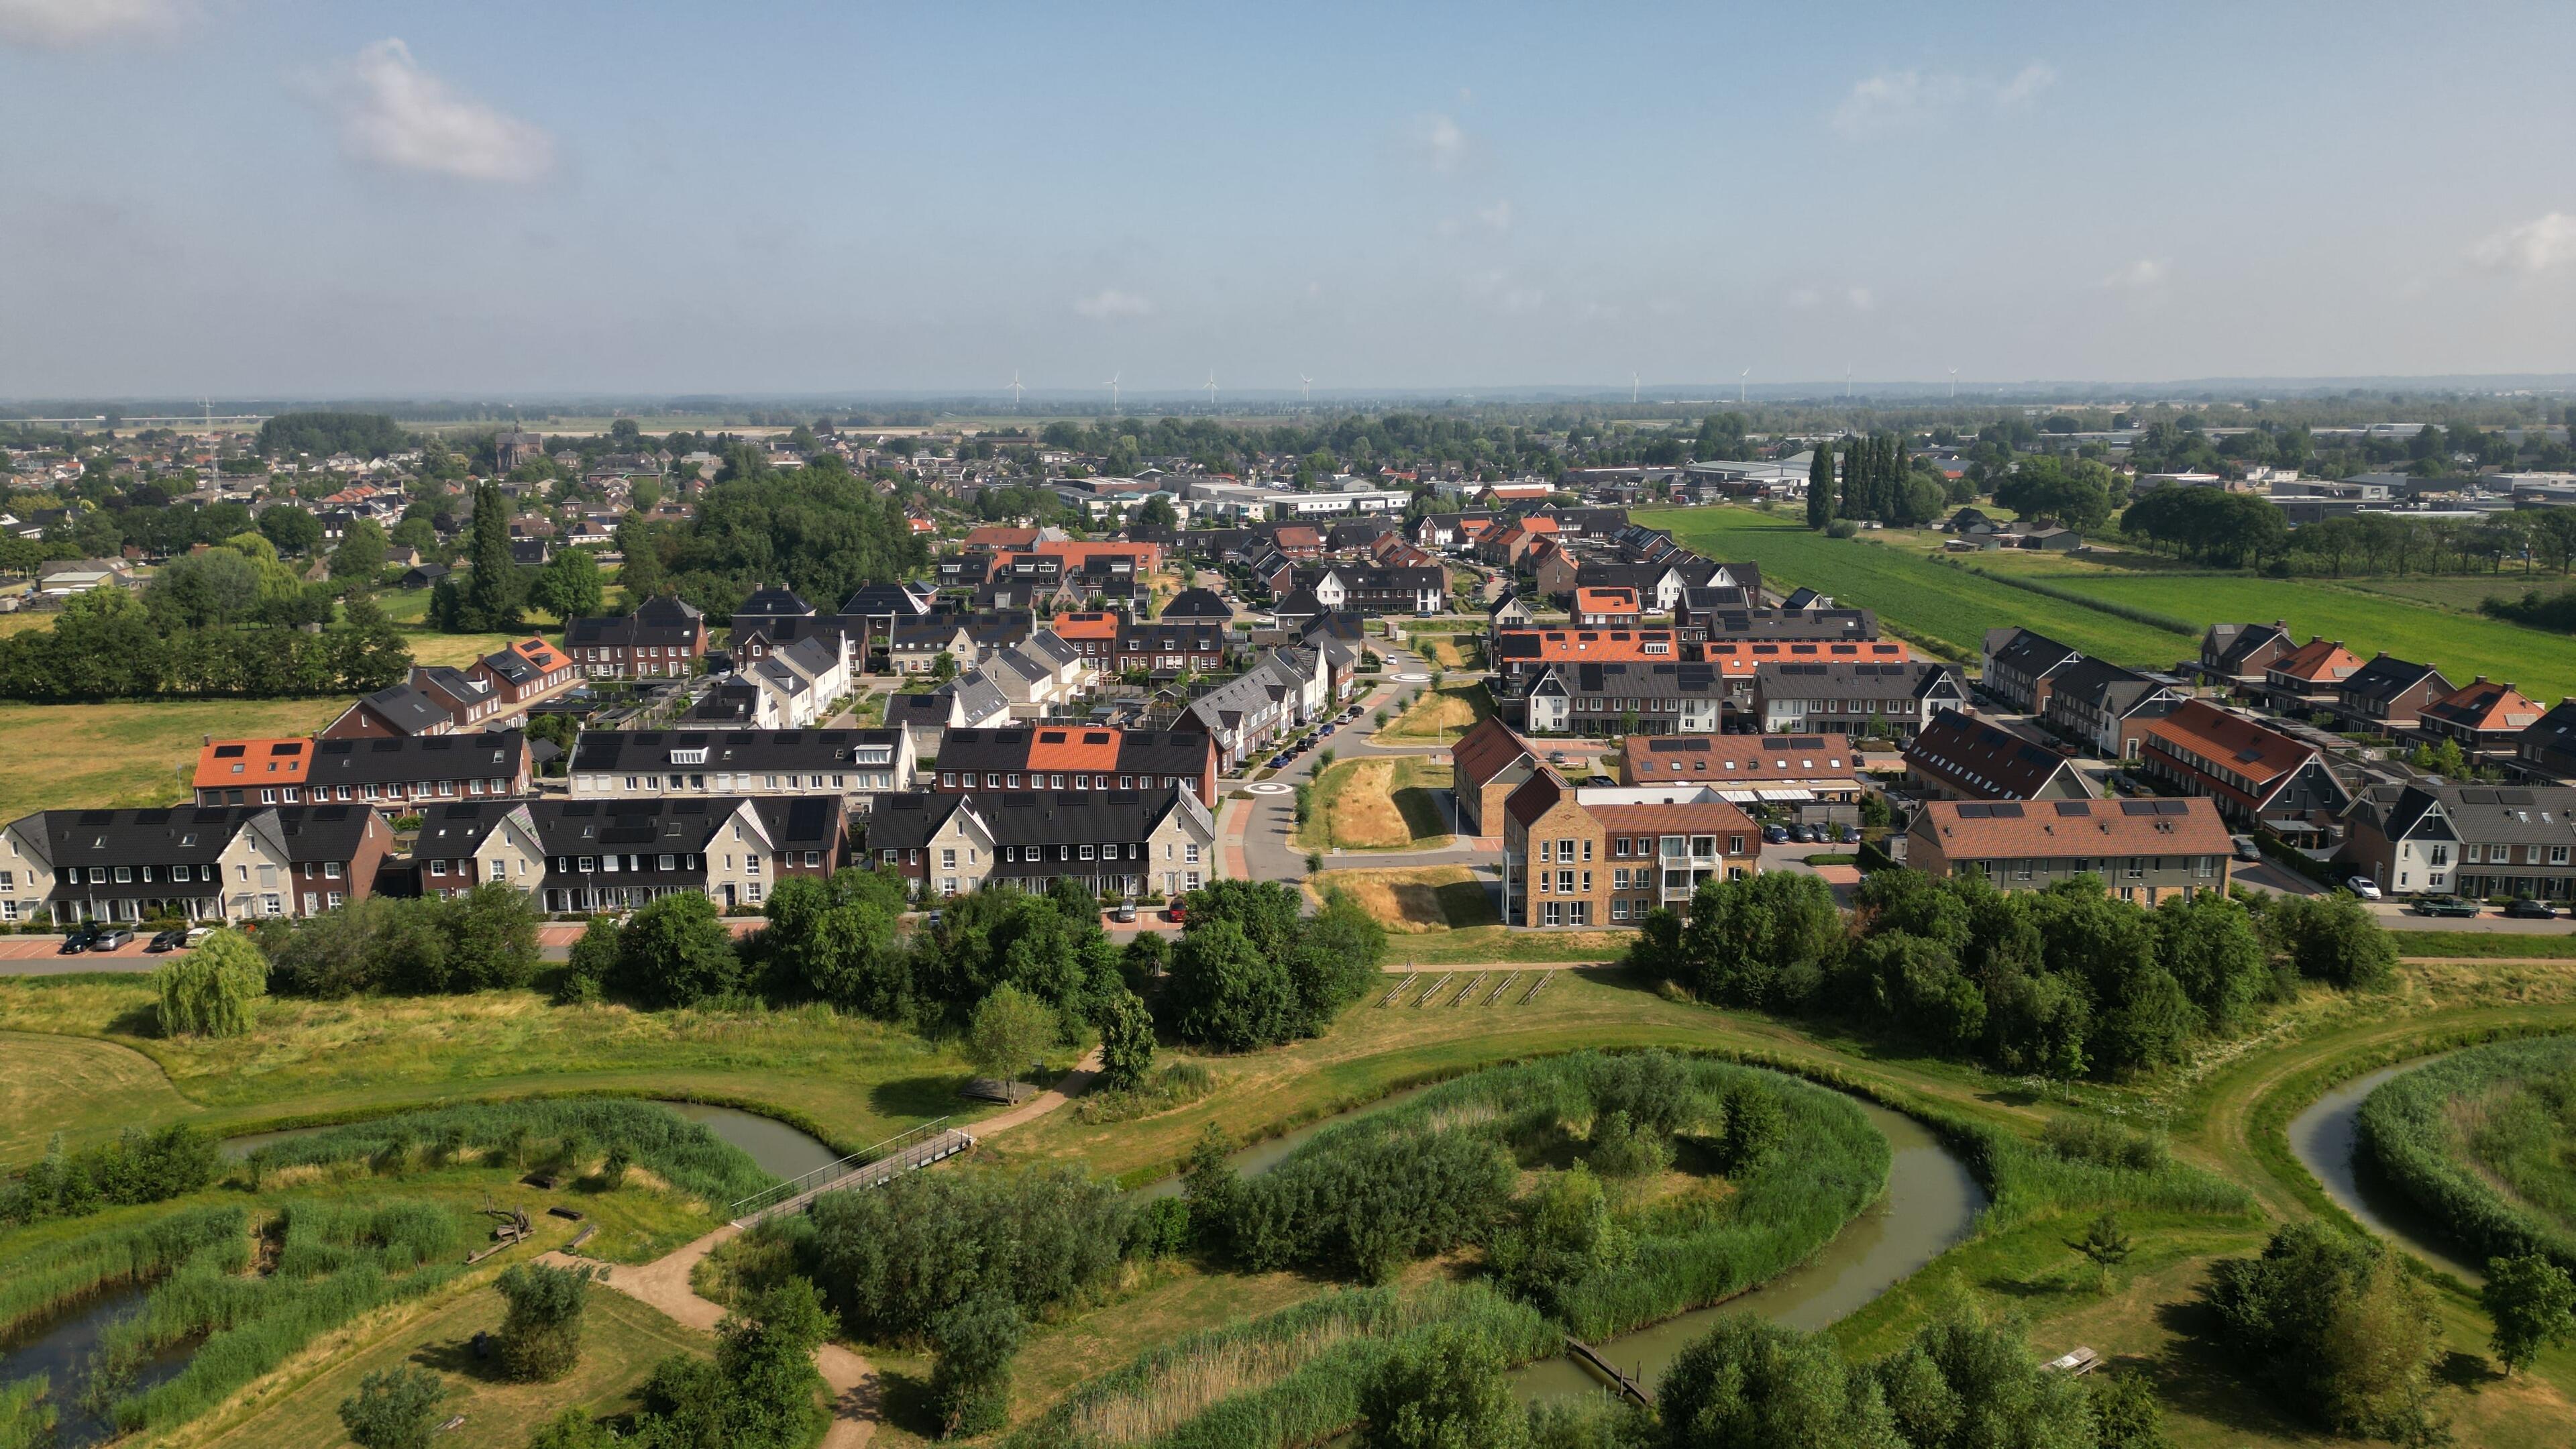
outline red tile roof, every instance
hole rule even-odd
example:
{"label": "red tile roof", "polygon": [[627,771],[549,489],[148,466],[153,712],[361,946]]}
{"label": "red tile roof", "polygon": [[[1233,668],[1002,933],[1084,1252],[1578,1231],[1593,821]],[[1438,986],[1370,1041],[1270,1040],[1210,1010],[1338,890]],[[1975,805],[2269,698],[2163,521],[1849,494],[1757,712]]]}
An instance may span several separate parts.
{"label": "red tile roof", "polygon": [[1499,717],[1490,716],[1475,725],[1452,746],[1452,760],[1455,785],[1459,790],[1470,791],[1479,789],[1522,755],[1535,755],[1528,743],[1506,725]]}
{"label": "red tile roof", "polygon": [[2143,745],[2162,744],[2190,752],[2254,783],[2256,795],[2268,794],[2269,783],[2307,763],[2317,752],[2313,746],[2200,699],[2183,701],[2173,712],[2146,724]]}
{"label": "red tile roof", "polygon": [[2481,678],[2421,711],[2423,717],[2459,727],[2484,731],[2522,730],[2536,723],[2544,712],[2542,707],[2520,693],[2509,683],[2493,683]]}
{"label": "red tile roof", "polygon": [[2360,669],[2364,662],[2337,643],[2313,637],[2310,642],[2273,663],[2267,672],[2310,683],[2333,683],[2341,681]]}
{"label": "red tile roof", "polygon": [[313,755],[311,740],[298,737],[208,740],[201,750],[193,780],[193,788],[268,786],[304,783]]}
{"label": "red tile roof", "polygon": [[2232,855],[2232,839],[2215,803],[2206,797],[2010,802],[1925,801],[1912,833],[1929,835],[1947,861],[2173,855]]}

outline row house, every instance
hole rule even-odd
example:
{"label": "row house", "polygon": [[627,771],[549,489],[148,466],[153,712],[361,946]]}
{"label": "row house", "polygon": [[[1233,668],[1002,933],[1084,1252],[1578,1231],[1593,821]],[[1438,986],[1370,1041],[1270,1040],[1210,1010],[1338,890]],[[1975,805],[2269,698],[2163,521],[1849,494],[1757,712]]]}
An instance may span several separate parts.
{"label": "row house", "polygon": [[545,854],[537,832],[532,801],[487,801],[436,803],[421,811],[421,823],[405,866],[413,893],[424,898],[457,896],[486,883],[505,884],[527,893],[538,889],[544,873]]}
{"label": "row house", "polygon": [[1989,629],[1983,638],[1981,687],[2019,713],[2038,714],[2044,711],[2053,675],[2085,658],[2082,652],[2038,633],[2022,628]]}
{"label": "row house", "polygon": [[2546,783],[2576,782],[2576,698],[2566,698],[2546,712],[2518,738],[2512,770],[2519,777]]}
{"label": "row house", "polygon": [[576,738],[567,773],[567,787],[573,798],[839,796],[854,810],[864,811],[866,800],[884,793],[913,789],[919,782],[919,756],[912,731],[896,726],[848,729],[584,731]]}
{"label": "row house", "polygon": [[2481,674],[2469,684],[2421,709],[2413,736],[2426,744],[2456,743],[2472,763],[2495,763],[2516,757],[2522,736],[2542,719],[2543,707],[2517,691],[2512,683],[2493,683]]}
{"label": "row house", "polygon": [[447,704],[417,683],[407,680],[361,697],[317,732],[319,739],[414,738],[449,734],[459,727],[454,714]]}
{"label": "row house", "polygon": [[1863,609],[1803,608],[1755,608],[1735,610],[1713,610],[1694,619],[1708,641],[1823,642],[1865,642],[1878,640],[1880,629],[1874,612]]}
{"label": "row house", "polygon": [[1500,837],[1503,807],[1513,791],[1543,769],[1532,745],[1495,715],[1474,724],[1450,749],[1454,795],[1461,831],[1472,837],[1489,838]]}
{"label": "row house", "polygon": [[2207,684],[2249,692],[2260,690],[2271,665],[2293,653],[2298,646],[2286,628],[2286,621],[2277,620],[2270,624],[2248,623],[2224,623],[2212,625],[2202,639],[2198,663],[2200,675]]}
{"label": "row house", "polygon": [[1221,875],[1214,815],[1186,788],[1098,792],[1046,791],[939,792],[890,798],[878,803],[867,819],[865,849],[873,864],[905,876],[923,898],[947,898],[1001,882],[1039,893],[1066,879],[1103,898],[1133,900],[1153,894],[1176,900]]}
{"label": "row house", "polygon": [[2313,839],[2348,808],[2352,797],[2320,748],[2257,720],[2222,708],[2208,700],[2188,700],[2148,726],[2141,743],[2140,768],[2148,777],[2190,795],[2212,799],[2225,818],[2246,829],[2260,825],[2292,841]]}
{"label": "row house", "polygon": [[1178,722],[1182,728],[1204,731],[1216,745],[1219,774],[1231,775],[1261,754],[1302,718],[1298,711],[1300,692],[1267,667],[1254,667],[1192,699]]}
{"label": "row house", "polygon": [[564,650],[587,677],[598,679],[676,678],[694,674],[707,648],[707,632],[702,612],[677,598],[661,597],[648,600],[627,615],[575,619],[566,626]]}
{"label": "row house", "polygon": [[1960,709],[1936,714],[1904,751],[1909,783],[1926,799],[1971,800],[2043,800],[2096,798],[2097,792],[2071,759]]}
{"label": "row house", "polygon": [[1763,732],[1815,733],[1834,732],[1863,733],[1880,726],[1904,739],[1912,738],[1941,711],[1968,709],[1967,683],[1956,666],[1931,661],[1854,662],[1832,660],[1820,662],[1765,662],[1756,667],[1753,714]]}
{"label": "row house", "polygon": [[1685,656],[1675,633],[1669,629],[1514,628],[1497,631],[1490,648],[1496,671],[1506,679],[1533,679],[1550,667],[1603,662],[1657,663],[1681,661]]}
{"label": "row house", "polygon": [[541,638],[529,637],[479,659],[467,672],[482,681],[499,700],[506,715],[523,714],[526,706],[570,688],[582,677],[574,660]]}
{"label": "row house", "polygon": [[737,613],[729,629],[729,651],[737,667],[755,663],[776,652],[815,639],[835,652],[845,654],[856,668],[872,654],[888,652],[888,636],[864,620],[852,616],[811,614],[744,617]]}
{"label": "row house", "polygon": [[1633,925],[1658,908],[1686,915],[1695,892],[1707,880],[1743,878],[1759,869],[1759,830],[1741,810],[1710,787],[1575,787],[1544,766],[1510,795],[1503,812],[1503,920],[1509,926],[1584,928]]}
{"label": "row house", "polygon": [[1843,735],[1779,735],[1721,734],[1704,736],[1630,736],[1621,743],[1620,776],[1626,784],[1639,787],[1678,784],[1711,786],[1732,803],[1857,805],[1862,795],[1859,755],[1850,738]]}
{"label": "row house", "polygon": [[826,878],[840,867],[847,829],[843,801],[834,795],[749,798],[540,800],[529,806],[541,855],[533,866],[543,909],[550,913],[593,913],[630,910],[683,890],[705,894],[721,909],[760,906],[782,878]]}
{"label": "row house", "polygon": [[1509,570],[1519,569],[1541,542],[1554,543],[1557,533],[1555,520],[1547,517],[1523,516],[1513,519],[1479,539],[1475,548],[1475,555],[1487,563]]}
{"label": "row house", "polygon": [[1918,808],[1907,832],[1907,866],[1938,878],[1977,873],[2003,891],[2035,891],[2090,874],[2120,899],[2151,907],[2169,898],[2228,891],[2234,843],[2214,804],[2205,798],[2098,800],[2067,799],[2001,802],[1929,801]]}
{"label": "row house", "polygon": [[1040,631],[1024,643],[983,662],[972,672],[1000,691],[1015,716],[1027,718],[1044,715],[1070,704],[1090,688],[1099,670],[1078,651],[1050,631]]}
{"label": "row house", "polygon": [[974,640],[956,615],[936,615],[924,622],[895,625],[885,644],[885,669],[898,675],[926,675],[935,672],[943,655],[957,668],[969,667],[978,658]]}
{"label": "row house", "polygon": [[2346,817],[2347,833],[2340,859],[2388,891],[2566,901],[2576,898],[2576,788],[2553,786],[2505,788],[2418,782],[2373,787],[2356,800]]}
{"label": "row house", "polygon": [[[1400,531],[1389,531],[1379,535],[1361,552],[1368,561],[1382,568],[1439,568],[1441,563],[1437,555],[1406,540]],[[1389,522],[1385,520],[1373,520],[1377,523]]]}
{"label": "row house", "polygon": [[924,782],[934,789],[953,792],[1052,791],[1092,792],[1181,788],[1212,808],[1216,802],[1217,752],[1213,739],[1199,731],[1016,725],[1004,728],[948,730],[935,765],[923,772]]}
{"label": "row house", "polygon": [[1194,586],[1180,590],[1160,611],[1156,622],[1229,625],[1234,617],[1234,610],[1218,592],[1204,587]]}
{"label": "row house", "polygon": [[1384,541],[1391,539],[1404,547],[1403,526],[1399,520],[1380,516],[1334,522],[1325,531],[1325,545],[1329,552],[1342,555],[1369,554]]}
{"label": "row house", "polygon": [[371,893],[394,836],[379,814],[361,805],[311,805],[42,811],[0,829],[0,922],[43,922],[67,927],[85,920],[131,924],[160,920],[231,922],[318,914]]}
{"label": "row house", "polygon": [[1188,674],[1213,674],[1224,670],[1235,649],[1235,636],[1225,622],[1201,617],[1176,617],[1167,609],[1162,619],[1146,623],[1122,622],[1116,638],[1114,655],[1107,667],[1120,675],[1141,671],[1167,678]]}
{"label": "row house", "polygon": [[1118,638],[1126,618],[1123,614],[1106,611],[1084,611],[1054,614],[1051,627],[1054,634],[1090,662],[1095,671],[1114,672]]}
{"label": "row house", "polygon": [[1325,611],[1374,617],[1392,614],[1435,615],[1447,610],[1448,580],[1446,570],[1437,566],[1392,568],[1336,563],[1312,570],[1301,570],[1296,576],[1300,589],[1310,591]]}
{"label": "row house", "polygon": [[1571,621],[1576,625],[1602,627],[1633,627],[1641,622],[1642,608],[1637,590],[1624,586],[1610,587],[1582,587],[1575,590]]}
{"label": "row house", "polygon": [[1532,733],[1617,734],[1715,734],[1721,729],[1731,701],[1732,684],[1718,667],[1699,663],[1584,662],[1550,667],[1530,684],[1525,696],[1525,722]]}
{"label": "row house", "polygon": [[[897,624],[923,622],[931,612],[935,590],[928,584],[910,581],[862,584],[841,606],[840,616],[866,621],[875,637],[886,638]],[[1052,581],[1060,582],[1061,562],[1052,565]]]}
{"label": "row house", "polygon": [[2336,689],[2337,709],[2349,726],[2391,735],[2414,728],[2426,710],[2457,691],[2433,666],[2398,659],[2384,651],[2343,679]]}
{"label": "row house", "polygon": [[1429,513],[1414,525],[1413,541],[1423,549],[1449,552],[1471,551],[1487,531],[1500,526],[1502,520],[1494,512],[1478,510],[1455,513]]}
{"label": "row house", "polygon": [[2310,714],[2329,710],[2336,703],[2341,685],[2364,666],[2358,656],[2345,649],[2341,642],[2312,637],[2309,642],[2272,660],[2266,666],[2258,697],[2263,706],[2284,714]]}
{"label": "row house", "polygon": [[2132,760],[2138,758],[2146,722],[2171,710],[2184,697],[2170,685],[2096,658],[2088,656],[2052,674],[2042,718],[2049,728],[2109,759]]}

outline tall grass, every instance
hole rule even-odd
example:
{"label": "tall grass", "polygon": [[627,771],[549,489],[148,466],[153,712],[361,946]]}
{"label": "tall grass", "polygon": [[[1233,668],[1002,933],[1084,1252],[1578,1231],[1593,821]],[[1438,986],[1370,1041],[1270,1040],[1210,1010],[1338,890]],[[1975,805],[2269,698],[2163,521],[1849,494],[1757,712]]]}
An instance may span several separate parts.
{"label": "tall grass", "polygon": [[1487,1333],[1514,1364],[1557,1353],[1562,1339],[1537,1311],[1480,1284],[1433,1283],[1412,1291],[1388,1287],[1340,1291],[1255,1320],[1186,1336],[1141,1355],[1126,1367],[1096,1379],[1003,1442],[1003,1449],[1257,1449],[1320,1443],[1357,1423],[1363,1383],[1398,1346],[1435,1325],[1452,1324]]}
{"label": "tall grass", "polygon": [[56,1407],[48,1398],[50,1380],[42,1374],[0,1386],[0,1449],[47,1449],[55,1443]]}
{"label": "tall grass", "polygon": [[397,1114],[264,1145],[246,1159],[255,1178],[282,1167],[366,1162],[376,1171],[394,1174],[455,1159],[467,1153],[506,1166],[531,1167],[576,1156],[589,1160],[621,1146],[631,1159],[679,1189],[720,1207],[776,1184],[745,1152],[717,1138],[709,1129],[655,1104],[627,1099],[570,1097],[469,1104]]}
{"label": "tall grass", "polygon": [[227,1242],[247,1244],[247,1213],[239,1206],[207,1206],[183,1209],[146,1222],[102,1230],[14,1256],[0,1280],[0,1334],[80,1296],[114,1284],[160,1276],[203,1249]]}
{"label": "tall grass", "polygon": [[270,1371],[317,1337],[382,1304],[416,1296],[447,1281],[463,1269],[454,1259],[465,1235],[459,1218],[445,1207],[409,1200],[373,1206],[291,1203],[271,1230],[279,1244],[273,1271],[249,1277],[250,1245],[239,1237],[204,1246],[150,1293],[142,1313],[110,1326],[102,1336],[100,1366],[92,1375],[92,1394],[112,1393],[151,1352],[204,1337],[179,1375],[148,1390],[116,1397],[110,1414],[122,1432],[164,1428],[203,1413],[246,1383]]}
{"label": "tall grass", "polygon": [[[2551,1036],[2471,1047],[2391,1079],[2371,1093],[2358,1112],[2358,1140],[2388,1178],[2482,1256],[2507,1256],[2542,1252],[2564,1267],[2576,1270],[2576,1234],[2566,1220],[2539,1211],[2502,1193],[2467,1159],[2471,1148],[2451,1121],[2454,1110],[2534,1090],[2555,1091],[2576,1078],[2576,1036]],[[2540,1142],[2486,1142],[2489,1151],[2505,1148],[2509,1156],[2536,1150],[2563,1165],[2576,1147],[2576,1135],[2562,1118],[2516,1124],[2545,1138]]]}

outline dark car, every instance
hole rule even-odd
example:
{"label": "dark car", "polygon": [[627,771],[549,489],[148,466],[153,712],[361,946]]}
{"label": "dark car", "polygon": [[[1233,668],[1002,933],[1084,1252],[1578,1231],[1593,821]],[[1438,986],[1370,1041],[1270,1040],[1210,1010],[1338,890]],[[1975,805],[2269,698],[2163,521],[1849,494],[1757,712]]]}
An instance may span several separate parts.
{"label": "dark car", "polygon": [[2516,898],[2504,908],[2502,914],[2509,918],[2520,919],[2553,920],[2557,918],[2557,910],[2547,902],[2529,898]]}
{"label": "dark car", "polygon": [[1786,843],[1789,838],[1786,828],[1777,824],[1773,824],[1763,827],[1763,838],[1768,843]]}
{"label": "dark car", "polygon": [[2260,848],[2251,836],[2237,835],[2232,838],[2234,860],[2242,862],[2259,862],[2261,858]]}
{"label": "dark car", "polygon": [[147,950],[154,953],[161,953],[184,948],[187,943],[187,929],[182,927],[168,929],[158,933],[150,941]]}
{"label": "dark car", "polygon": [[89,949],[98,952],[114,951],[134,941],[134,934],[131,930],[120,927],[108,927],[95,934]]}
{"label": "dark car", "polygon": [[1791,827],[1791,838],[1798,843],[1817,843],[1818,835],[1813,827],[1803,824],[1798,824]]}
{"label": "dark car", "polygon": [[2415,911],[2423,916],[2472,917],[2480,915],[2483,909],[2480,903],[2456,896],[2433,896],[2419,899],[2414,904]]}
{"label": "dark car", "polygon": [[1841,844],[1859,844],[1862,838],[1858,826],[1844,825],[1838,835]]}
{"label": "dark car", "polygon": [[59,949],[59,954],[77,954],[91,950],[103,929],[92,923],[84,923],[67,934]]}

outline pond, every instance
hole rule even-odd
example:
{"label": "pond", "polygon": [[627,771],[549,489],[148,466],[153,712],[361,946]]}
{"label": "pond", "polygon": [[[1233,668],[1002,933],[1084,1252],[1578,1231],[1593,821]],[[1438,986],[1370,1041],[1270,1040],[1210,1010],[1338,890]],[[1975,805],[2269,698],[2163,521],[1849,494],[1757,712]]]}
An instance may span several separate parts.
{"label": "pond", "polygon": [[2444,1053],[2387,1066],[2339,1084],[2289,1122],[2288,1137],[2294,1156],[2321,1184],[2329,1197],[2366,1227],[2415,1256],[2474,1285],[2484,1283],[2483,1269],[2437,1220],[2379,1172],[2375,1163],[2358,1151],[2357,1115],[2364,1100],[2386,1081],[2449,1055]]}
{"label": "pond", "polygon": [[[782,1179],[792,1179],[838,1160],[842,1155],[816,1137],[779,1120],[739,1108],[680,1101],[665,1101],[657,1103],[678,1115],[707,1127],[714,1136],[744,1151],[764,1171]],[[224,1139],[223,1149],[227,1156],[239,1161],[260,1147],[333,1130],[333,1126],[310,1126],[240,1135]]]}
{"label": "pond", "polygon": [[[113,1423],[81,1406],[92,1361],[104,1331],[114,1322],[139,1312],[150,1289],[145,1284],[130,1284],[58,1307],[0,1340],[0,1385],[42,1375],[50,1381],[47,1401],[58,1411],[56,1449],[74,1449],[103,1443],[115,1437]],[[185,1368],[196,1347],[190,1342],[156,1352],[138,1368],[129,1392],[143,1392],[176,1376]]]}

